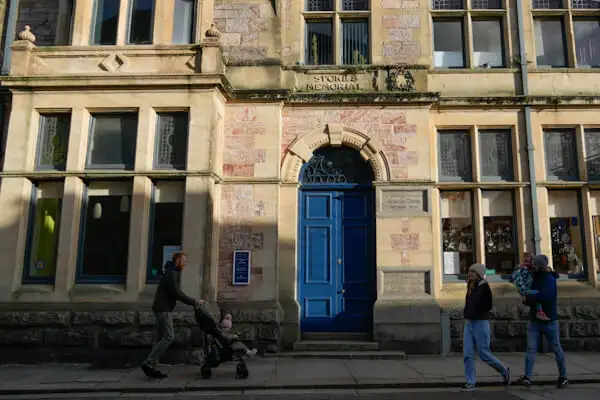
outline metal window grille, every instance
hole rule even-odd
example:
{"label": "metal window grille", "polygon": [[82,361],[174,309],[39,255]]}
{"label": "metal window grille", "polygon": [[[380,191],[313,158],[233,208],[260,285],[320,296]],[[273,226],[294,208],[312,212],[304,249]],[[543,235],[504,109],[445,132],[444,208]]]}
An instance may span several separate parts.
{"label": "metal window grille", "polygon": [[600,1],[588,0],[571,0],[572,2],[571,4],[573,9],[600,9]]}
{"label": "metal window grille", "polygon": [[163,113],[158,116],[158,143],[156,157],[156,164],[159,166],[166,166],[175,168],[185,166],[187,142],[187,113],[177,113]]}
{"label": "metal window grille", "polygon": [[343,0],[342,6],[342,10],[345,11],[359,11],[368,10],[369,8],[369,0]]}
{"label": "metal window grille", "polygon": [[577,153],[575,139],[575,132],[572,130],[562,130],[560,131],[549,131],[545,132],[545,149],[546,169],[548,177],[552,179],[565,180],[578,180]]}
{"label": "metal window grille", "polygon": [[493,178],[505,180],[513,180],[512,155],[512,148],[510,131],[482,131],[480,134],[480,147],[481,169],[481,176],[488,178]]}
{"label": "metal window grille", "polygon": [[368,61],[369,56],[368,52],[369,48],[369,35],[368,20],[349,20],[342,22],[342,50],[343,64],[368,64],[369,60]]}
{"label": "metal window grille", "polygon": [[465,9],[465,0],[432,0],[432,9],[437,10],[448,10]]}
{"label": "metal window grille", "polygon": [[461,180],[468,181],[472,180],[471,157],[471,150],[470,137],[468,132],[441,132],[439,135],[439,145],[440,175],[441,179],[452,180]]}
{"label": "metal window grille", "polygon": [[504,8],[503,1],[504,0],[472,0],[472,8],[475,9],[502,9]]}
{"label": "metal window grille", "polygon": [[335,0],[306,0],[306,11],[333,11],[333,1]]}
{"label": "metal window grille", "polygon": [[600,130],[586,130],[585,133],[586,159],[586,165],[588,176],[588,180],[592,180],[596,181],[600,180]]}
{"label": "metal window grille", "polygon": [[45,115],[41,117],[41,130],[38,160],[38,167],[42,168],[59,169],[64,169],[66,165],[66,161],[68,145],[70,118],[70,114],[56,114],[52,115]]}
{"label": "metal window grille", "polygon": [[533,8],[536,9],[560,9],[564,8],[563,0],[533,0]]}

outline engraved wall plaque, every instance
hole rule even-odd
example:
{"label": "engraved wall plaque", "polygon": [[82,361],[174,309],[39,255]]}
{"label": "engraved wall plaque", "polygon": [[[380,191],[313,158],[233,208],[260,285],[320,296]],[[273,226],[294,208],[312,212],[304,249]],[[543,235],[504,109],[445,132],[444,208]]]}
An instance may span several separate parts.
{"label": "engraved wall plaque", "polygon": [[429,215],[430,211],[429,202],[429,189],[425,188],[398,189],[382,188],[378,193],[378,216],[385,217],[421,216]]}

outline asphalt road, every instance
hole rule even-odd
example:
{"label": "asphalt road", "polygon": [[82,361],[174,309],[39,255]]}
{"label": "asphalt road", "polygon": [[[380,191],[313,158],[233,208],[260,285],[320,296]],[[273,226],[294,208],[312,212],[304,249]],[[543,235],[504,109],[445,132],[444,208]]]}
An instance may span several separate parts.
{"label": "asphalt road", "polygon": [[[64,395],[9,396],[11,400],[54,400],[59,399],[76,400],[186,400],[196,399],[201,400],[371,400],[413,399],[424,400],[573,400],[596,400],[600,398],[600,385],[576,385],[563,390],[558,390],[551,387],[542,387],[529,389],[511,388],[507,390],[500,388],[487,388],[472,392],[461,392],[456,389],[396,390],[370,390],[356,391],[352,390],[322,391],[299,390],[291,391],[254,391],[243,394],[236,392],[189,392],[169,395],[165,394],[132,395],[112,393],[104,395],[97,393],[82,395]],[[0,400],[8,399],[9,397],[0,396]]]}

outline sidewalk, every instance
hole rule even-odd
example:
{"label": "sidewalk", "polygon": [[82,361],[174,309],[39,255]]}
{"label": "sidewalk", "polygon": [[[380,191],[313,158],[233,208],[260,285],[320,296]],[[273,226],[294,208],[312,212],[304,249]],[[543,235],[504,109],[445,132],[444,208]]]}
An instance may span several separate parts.
{"label": "sidewalk", "polygon": [[[310,389],[351,389],[456,387],[464,383],[462,355],[445,356],[409,356],[407,360],[347,360],[325,359],[257,358],[249,362],[250,376],[247,380],[234,380],[235,363],[228,363],[213,371],[212,380],[200,380],[198,366],[185,365],[163,366],[163,370],[168,371],[170,377],[162,381],[148,381],[139,369],[125,370],[94,370],[83,364],[25,366],[7,365],[0,367],[0,395],[67,393],[158,393],[194,392],[204,391]],[[569,377],[572,383],[600,383],[600,353],[568,353],[567,358]],[[556,365],[551,354],[539,354],[535,365],[534,384],[553,385],[557,377]],[[511,367],[515,382],[523,371],[524,355],[520,353],[499,353],[499,358]],[[478,361],[478,386],[500,385],[499,378],[493,370]]]}

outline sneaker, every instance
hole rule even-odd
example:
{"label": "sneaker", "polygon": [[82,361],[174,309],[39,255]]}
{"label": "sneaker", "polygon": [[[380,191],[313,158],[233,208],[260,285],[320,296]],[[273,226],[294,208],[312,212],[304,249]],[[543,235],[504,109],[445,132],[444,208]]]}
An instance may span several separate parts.
{"label": "sneaker", "polygon": [[567,387],[569,383],[568,379],[565,377],[559,377],[557,381],[556,387],[561,389]]}
{"label": "sneaker", "polygon": [[524,376],[520,378],[518,383],[522,386],[526,387],[528,388],[532,386],[532,382],[530,378],[525,376]]}
{"label": "sneaker", "polygon": [[510,385],[512,381],[512,376],[511,371],[509,367],[506,367],[506,368],[503,380],[503,385],[506,386],[510,386]]}
{"label": "sneaker", "polygon": [[474,384],[467,383],[461,386],[461,391],[474,391],[476,389],[476,385]]}
{"label": "sneaker", "polygon": [[550,321],[550,319],[545,312],[541,311],[538,311],[536,314],[536,318],[543,321]]}
{"label": "sneaker", "polygon": [[163,379],[168,377],[168,376],[155,368],[151,367],[147,365],[142,365],[141,368],[144,373],[148,378],[153,379]]}
{"label": "sneaker", "polygon": [[254,357],[257,353],[257,349],[253,348],[255,349],[248,350],[246,353],[247,356],[250,357]]}

